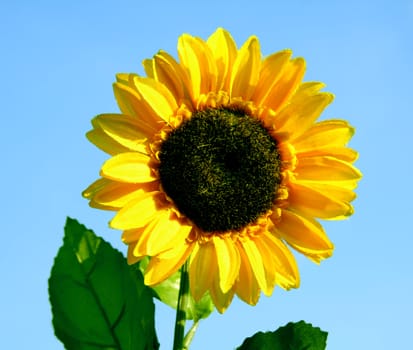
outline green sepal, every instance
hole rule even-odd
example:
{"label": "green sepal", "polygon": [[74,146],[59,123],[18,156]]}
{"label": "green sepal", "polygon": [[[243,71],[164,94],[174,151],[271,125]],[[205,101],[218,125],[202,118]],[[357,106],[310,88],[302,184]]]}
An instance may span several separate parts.
{"label": "green sepal", "polygon": [[259,332],[249,338],[246,338],[241,346],[236,349],[238,350],[307,350],[324,350],[326,347],[326,342],[328,333],[303,321],[300,321],[295,323],[291,322],[273,332]]}
{"label": "green sepal", "polygon": [[[155,297],[164,303],[175,309],[177,308],[177,304],[179,292],[181,271],[179,270],[161,283],[152,287],[154,297]],[[210,296],[207,292],[197,303],[193,298],[192,295],[189,295],[189,306],[188,304],[186,319],[196,321],[207,318],[211,314],[214,309],[214,305]],[[139,261],[139,267],[143,274],[149,262],[149,258],[147,257]]]}
{"label": "green sepal", "polygon": [[63,243],[56,256],[49,281],[49,293],[53,316],[53,324],[56,336],[62,341],[66,349],[72,350],[146,350],[159,348],[154,325],[154,305],[151,290],[143,284],[143,277],[141,273],[128,265],[122,254],[101,238],[73,219],[67,218]]}

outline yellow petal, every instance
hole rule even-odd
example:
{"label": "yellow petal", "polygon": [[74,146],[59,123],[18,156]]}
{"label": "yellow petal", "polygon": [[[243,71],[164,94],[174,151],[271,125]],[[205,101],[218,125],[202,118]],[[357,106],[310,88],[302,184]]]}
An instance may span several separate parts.
{"label": "yellow petal", "polygon": [[[179,269],[185,262],[187,260],[193,249],[193,244],[184,243],[176,246],[173,253],[162,253],[156,256],[152,257],[146,269],[145,274],[144,281],[146,285],[151,286],[158,284],[163,281],[169,277]],[[173,256],[170,259],[169,256]]]}
{"label": "yellow petal", "polygon": [[144,226],[151,222],[159,213],[160,208],[156,197],[157,192],[152,192],[148,193],[138,193],[140,194],[139,198],[135,199],[134,201],[130,202],[117,213],[110,223],[110,227],[117,229],[126,230],[135,228],[139,228]]}
{"label": "yellow petal", "polygon": [[103,210],[106,210],[115,211],[119,209],[114,207],[102,205],[98,203],[93,200],[92,199],[89,203],[89,205],[91,208]]}
{"label": "yellow petal", "polygon": [[162,119],[157,115],[147,115],[142,107],[142,98],[137,92],[135,88],[128,85],[121,83],[117,82],[113,84],[113,91],[115,95],[116,100],[120,109],[122,113],[130,116],[137,117],[143,120],[152,127],[152,131],[156,132],[158,128],[158,124]]}
{"label": "yellow petal", "polygon": [[264,100],[262,100],[262,105],[267,105],[265,106],[272,108],[275,112],[279,111],[296,91],[300,83],[303,78],[305,71],[305,60],[301,58],[297,58],[290,61],[284,65],[282,70],[281,75],[277,81],[269,92]]}
{"label": "yellow petal", "polygon": [[161,116],[156,113],[148,106],[148,102],[137,92],[135,87],[131,87],[120,83],[114,83],[113,86],[115,97],[117,101],[119,107],[122,113],[126,115],[138,118],[141,122],[141,125],[146,127],[145,132],[147,134],[153,134],[157,132],[162,126],[162,122],[164,121],[164,116]]}
{"label": "yellow petal", "polygon": [[277,132],[291,134],[290,139],[295,139],[307,130],[321,114],[326,107],[333,101],[334,95],[327,93],[320,93],[308,97],[299,101],[293,101],[280,111],[276,118]]}
{"label": "yellow petal", "polygon": [[275,262],[272,255],[276,252],[271,251],[264,242],[262,238],[266,233],[262,233],[259,238],[255,239],[255,244],[257,247],[260,255],[262,259],[263,267],[264,265],[265,276],[267,289],[264,291],[267,296],[271,295],[276,283],[276,269]]}
{"label": "yellow petal", "polygon": [[135,257],[133,254],[133,252],[135,244],[134,243],[130,243],[132,244],[129,244],[127,254],[127,263],[130,265],[134,264],[141,260],[144,257]]}
{"label": "yellow petal", "polygon": [[333,245],[325,233],[321,225],[315,220],[301,216],[289,210],[282,210],[281,220],[277,223],[275,229],[282,239],[283,239],[295,249],[305,255],[310,259],[317,263],[326,258],[332,255]]}
{"label": "yellow petal", "polygon": [[259,79],[259,75],[261,62],[261,56],[259,42],[255,36],[251,36],[240,49],[236,58],[232,69],[230,85],[230,97],[241,97],[245,100],[249,100],[254,92]]}
{"label": "yellow petal", "polygon": [[354,129],[346,121],[340,120],[327,120],[315,124],[308,129],[304,134],[294,141],[294,147],[298,157],[325,156],[330,156],[349,162],[353,162],[358,158],[358,153],[352,149],[345,147],[354,133]]}
{"label": "yellow petal", "polygon": [[178,107],[175,98],[169,90],[161,83],[153,79],[140,77],[136,76],[133,81],[136,89],[140,97],[140,104],[141,114],[148,115],[156,115],[155,120],[162,120],[169,122],[170,117],[173,115]]}
{"label": "yellow petal", "polygon": [[257,246],[252,238],[247,238],[249,239],[242,240],[241,245],[245,252],[254,274],[257,280],[259,286],[262,291],[267,295],[271,294],[273,288],[267,283],[265,271],[261,254]]}
{"label": "yellow petal", "polygon": [[88,199],[90,199],[94,197],[96,193],[103,189],[108,185],[112,183],[112,181],[104,178],[100,178],[94,182],[86,189],[82,192],[82,196]]}
{"label": "yellow petal", "polygon": [[122,208],[129,202],[141,196],[142,191],[143,192],[155,191],[159,184],[155,183],[136,184],[122,183],[105,179],[100,179],[87,188],[83,193],[85,197],[90,199],[100,205],[115,208]]}
{"label": "yellow petal", "polygon": [[311,216],[325,219],[340,218],[352,215],[354,211],[349,202],[355,199],[356,195],[353,191],[336,186],[332,186],[327,184],[320,184],[317,188],[313,186],[297,182],[290,182],[289,185],[289,198],[288,196],[289,205],[295,210],[306,216]]}
{"label": "yellow petal", "polygon": [[240,264],[239,277],[234,287],[234,289],[238,297],[250,305],[254,305],[259,301],[260,291],[257,280],[253,271],[250,264],[249,259],[241,245],[238,240],[237,244],[240,257]]}
{"label": "yellow petal", "polygon": [[359,170],[347,162],[328,156],[322,157],[300,157],[295,171],[297,180],[327,181],[332,184],[336,183],[339,187],[343,181],[348,181],[353,182],[359,180],[362,176]]}
{"label": "yellow petal", "polygon": [[358,152],[350,148],[346,147],[330,147],[326,146],[312,149],[308,149],[302,152],[303,151],[296,152],[297,157],[324,157],[326,156],[335,158],[346,162],[351,163],[355,162],[358,158]]}
{"label": "yellow petal", "polygon": [[92,122],[94,124],[119,144],[132,151],[147,153],[145,143],[149,137],[154,136],[151,134],[147,135],[143,130],[141,132],[139,123],[136,119],[125,115],[111,114],[102,114],[95,117]]}
{"label": "yellow petal", "polygon": [[192,226],[188,225],[184,225],[179,221],[177,219],[171,218],[171,212],[168,210],[164,210],[159,212],[157,216],[146,228],[138,242],[138,243],[135,249],[136,255],[142,255],[155,256],[166,250],[172,249],[175,246],[183,243],[192,229]]}
{"label": "yellow petal", "polygon": [[129,149],[121,145],[108,135],[101,129],[93,129],[86,133],[87,139],[96,146],[100,149],[106,153],[113,156],[122,153],[130,151]]}
{"label": "yellow petal", "polygon": [[299,101],[303,100],[310,96],[313,96],[320,92],[320,90],[324,88],[325,84],[321,82],[318,82],[311,81],[307,82],[304,82],[300,84],[292,97],[292,99],[295,103]]}
{"label": "yellow petal", "polygon": [[211,240],[204,243],[196,243],[194,250],[191,256],[189,270],[190,285],[191,293],[195,300],[199,301],[205,293],[205,292],[211,288],[213,279],[218,275],[218,268],[216,252],[213,242]]}
{"label": "yellow petal", "polygon": [[153,173],[150,164],[151,158],[145,154],[134,152],[125,152],[117,155],[111,158],[104,163],[101,170],[101,175],[104,177],[122,182],[131,183],[135,183],[150,182],[156,180],[156,177]]}
{"label": "yellow petal", "polygon": [[198,100],[200,94],[206,94],[211,91],[216,91],[216,86],[217,72],[215,63],[211,51],[205,42],[200,39],[184,33],[178,40],[178,53],[181,64],[187,72],[191,86],[191,95],[194,102]]}
{"label": "yellow petal", "polygon": [[142,63],[144,68],[145,72],[149,78],[156,79],[155,76],[154,60],[152,59],[144,59]]}
{"label": "yellow petal", "polygon": [[94,182],[87,188],[82,192],[82,196],[89,200],[89,206],[93,208],[105,210],[117,210],[118,208],[112,205],[95,201],[95,199],[99,194],[101,191],[105,191],[107,186],[111,184],[113,182],[107,179],[101,178]]}
{"label": "yellow petal", "polygon": [[160,51],[154,57],[152,61],[153,63],[153,70],[154,78],[165,85],[171,92],[175,97],[179,104],[182,99],[187,97],[189,84],[188,81],[188,77],[186,73],[180,65],[176,61],[173,57],[164,51]]}
{"label": "yellow petal", "polygon": [[122,85],[124,85],[133,89],[134,89],[133,79],[138,75],[134,73],[120,73],[116,74],[116,82]]}
{"label": "yellow petal", "polygon": [[134,250],[137,244],[137,243],[145,229],[145,227],[143,227],[136,229],[132,229],[123,231],[122,236],[121,238],[123,243],[130,245],[133,245],[134,249],[133,247]]}
{"label": "yellow petal", "polygon": [[223,313],[228,307],[233,299],[234,293],[233,289],[232,289],[225,293],[223,293],[220,287],[220,284],[218,276],[215,276],[212,282],[212,287],[210,290],[210,294],[213,302],[217,310],[221,313]]}
{"label": "yellow petal", "polygon": [[297,287],[299,283],[298,267],[292,254],[289,250],[279,238],[277,238],[269,232],[265,232],[255,241],[260,251],[263,258],[264,266],[266,272],[267,284],[273,287],[277,284],[286,289],[289,289],[293,287]]}
{"label": "yellow petal", "polygon": [[134,252],[134,256],[151,256],[159,254],[161,251],[158,247],[154,247],[152,243],[152,248],[150,254],[148,251],[148,242],[151,237],[156,236],[160,245],[162,245],[163,241],[162,234],[165,234],[165,231],[156,230],[157,225],[159,228],[159,222],[163,221],[164,217],[168,215],[167,209],[162,211],[158,212],[158,214],[152,218],[144,228],[140,234],[135,247]]}
{"label": "yellow petal", "polygon": [[219,284],[222,292],[227,293],[232,287],[238,275],[239,271],[240,263],[240,259],[238,251],[235,246],[231,238],[227,237],[213,236],[213,242],[215,246],[218,265],[219,277]]}
{"label": "yellow petal", "polygon": [[345,120],[325,120],[312,125],[302,136],[294,141],[294,146],[298,152],[304,152],[321,147],[341,147],[346,145],[354,134],[354,128],[349,125]]}
{"label": "yellow petal", "polygon": [[208,38],[207,43],[210,48],[216,64],[217,68],[217,91],[222,90],[229,91],[229,86],[231,74],[232,67],[237,54],[237,48],[235,43],[230,33],[225,30],[221,28],[219,28]]}
{"label": "yellow petal", "polygon": [[260,238],[261,243],[266,246],[268,253],[269,251],[274,262],[275,273],[276,275],[276,283],[284,289],[296,288],[300,285],[300,280],[298,268],[295,258],[291,252],[281,240],[270,233],[264,233]]}
{"label": "yellow petal", "polygon": [[[190,235],[192,230],[193,230],[193,226],[188,224],[185,224],[181,222],[179,222],[179,227],[177,231],[166,240],[165,244],[166,245],[162,248],[166,250],[171,250],[172,249],[177,245],[186,240]],[[172,220],[176,220],[174,219],[169,219]]]}
{"label": "yellow petal", "polygon": [[291,50],[283,50],[266,57],[262,63],[259,79],[253,98],[252,98],[256,105],[259,106],[266,100],[271,92],[278,84],[283,72],[288,63],[292,53]]}

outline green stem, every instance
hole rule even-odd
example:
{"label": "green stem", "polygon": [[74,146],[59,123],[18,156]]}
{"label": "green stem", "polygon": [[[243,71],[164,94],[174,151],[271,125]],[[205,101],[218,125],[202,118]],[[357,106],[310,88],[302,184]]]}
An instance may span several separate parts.
{"label": "green stem", "polygon": [[189,346],[194,336],[199,324],[199,320],[196,320],[191,327],[187,334],[185,335],[183,343],[183,350],[189,350]]}
{"label": "green stem", "polygon": [[188,304],[189,290],[188,266],[188,262],[184,262],[186,263],[181,267],[181,274],[180,285],[176,315],[175,328],[174,337],[173,350],[184,350],[184,338],[186,318],[186,312]]}

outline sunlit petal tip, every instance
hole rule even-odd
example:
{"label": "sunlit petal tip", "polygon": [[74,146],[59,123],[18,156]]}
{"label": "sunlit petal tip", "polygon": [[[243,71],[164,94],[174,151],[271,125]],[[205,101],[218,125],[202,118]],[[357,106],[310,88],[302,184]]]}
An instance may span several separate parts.
{"label": "sunlit petal tip", "polygon": [[95,181],[90,185],[82,192],[82,196],[88,199],[91,199],[94,195],[96,193],[107,185],[110,181],[106,179],[102,178],[99,179]]}
{"label": "sunlit petal tip", "polygon": [[[350,161],[353,162],[357,161],[359,158],[359,152],[356,151],[350,148],[350,152],[351,150],[353,154],[354,155],[353,158],[352,157]],[[362,177],[362,173],[360,172],[361,173],[361,177],[360,178]]]}
{"label": "sunlit petal tip", "polygon": [[94,129],[95,128],[100,128],[98,121],[99,119],[99,115],[96,116],[91,119],[91,123]]}
{"label": "sunlit petal tip", "polygon": [[307,82],[301,82],[292,98],[295,100],[302,98],[307,98],[311,96],[313,96],[323,92],[319,90],[321,90],[326,87],[326,84],[325,84],[321,82],[314,81],[311,81]]}
{"label": "sunlit petal tip", "polygon": [[135,74],[136,73],[118,73],[116,76],[116,83],[123,85],[128,86],[133,88],[133,78],[139,75]]}
{"label": "sunlit petal tip", "polygon": [[306,62],[304,58],[302,57],[296,57],[292,59],[291,59],[290,63],[293,65],[297,67],[300,67],[300,72],[301,70],[304,74],[304,72],[306,68]]}
{"label": "sunlit petal tip", "polygon": [[348,129],[350,136],[349,138],[353,137],[355,135],[356,131],[355,127],[354,127],[347,122],[345,122],[345,124],[348,128]]}
{"label": "sunlit petal tip", "polygon": [[91,208],[110,211],[115,211],[119,209],[120,208],[104,205],[103,205],[94,201],[92,198],[89,203],[89,205]]}
{"label": "sunlit petal tip", "polygon": [[148,77],[153,78],[155,77],[154,72],[154,64],[153,66],[154,60],[152,59],[144,59],[142,62],[143,68],[144,66],[145,73],[146,73]]}
{"label": "sunlit petal tip", "polygon": [[326,106],[330,104],[334,101],[335,97],[335,94],[328,92],[320,92],[320,94],[324,97],[325,101],[326,102],[324,102]]}
{"label": "sunlit petal tip", "polygon": [[307,252],[304,250],[302,250],[302,253],[310,260],[315,263],[319,265],[322,261],[329,258],[333,255],[334,247],[329,250],[321,251],[316,254],[315,254],[311,252]]}
{"label": "sunlit petal tip", "polygon": [[218,27],[216,30],[211,36],[216,35],[221,35],[226,36],[231,34],[227,31],[227,30],[222,27]]}
{"label": "sunlit petal tip", "polygon": [[279,57],[284,57],[291,58],[291,57],[293,53],[292,49],[288,48],[285,48],[270,55],[264,58],[267,59],[273,57],[275,58],[276,56]]}
{"label": "sunlit petal tip", "polygon": [[116,81],[119,82],[127,82],[129,79],[129,74],[127,73],[116,73]]}

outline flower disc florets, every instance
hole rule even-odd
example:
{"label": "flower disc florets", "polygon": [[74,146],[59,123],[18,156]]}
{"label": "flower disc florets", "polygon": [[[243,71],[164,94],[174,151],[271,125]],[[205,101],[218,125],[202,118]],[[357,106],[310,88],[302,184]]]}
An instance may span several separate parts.
{"label": "flower disc florets", "polygon": [[221,109],[208,109],[196,112],[191,119],[185,122],[172,132],[161,145],[159,173],[163,189],[172,198],[179,210],[194,222],[198,227],[207,232],[237,230],[252,222],[272,207],[276,191],[280,182],[280,156],[277,148],[277,144],[260,121],[241,110],[220,108]]}

